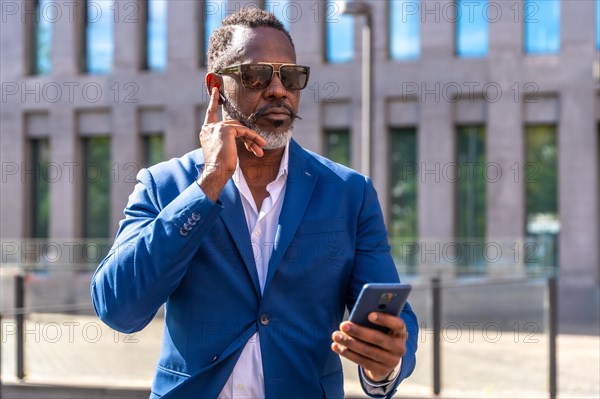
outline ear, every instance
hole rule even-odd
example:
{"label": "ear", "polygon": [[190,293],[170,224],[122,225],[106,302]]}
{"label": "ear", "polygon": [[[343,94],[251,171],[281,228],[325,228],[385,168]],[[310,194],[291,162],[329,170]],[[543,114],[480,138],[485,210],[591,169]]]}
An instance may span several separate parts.
{"label": "ear", "polygon": [[205,77],[205,83],[208,93],[209,97],[211,93],[214,86],[216,85],[219,87],[223,87],[222,77],[221,76],[214,73],[207,73]]}

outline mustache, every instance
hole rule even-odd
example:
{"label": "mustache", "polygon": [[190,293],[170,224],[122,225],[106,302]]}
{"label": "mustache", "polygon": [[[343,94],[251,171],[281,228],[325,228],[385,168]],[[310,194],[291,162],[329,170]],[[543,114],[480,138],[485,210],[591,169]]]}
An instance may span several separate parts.
{"label": "mustache", "polygon": [[282,102],[273,102],[265,106],[260,108],[256,111],[250,115],[248,119],[253,123],[260,117],[265,115],[270,109],[277,108],[282,108],[286,110],[289,114],[293,121],[297,119],[302,119],[294,110],[292,107]]}
{"label": "mustache", "polygon": [[225,111],[233,118],[241,122],[241,124],[252,130],[256,130],[256,120],[263,115],[269,110],[273,108],[283,108],[288,112],[293,121],[297,119],[302,119],[294,110],[292,107],[280,101],[276,101],[262,107],[250,115],[244,114],[238,107],[234,105],[232,101],[226,101],[224,104]]}

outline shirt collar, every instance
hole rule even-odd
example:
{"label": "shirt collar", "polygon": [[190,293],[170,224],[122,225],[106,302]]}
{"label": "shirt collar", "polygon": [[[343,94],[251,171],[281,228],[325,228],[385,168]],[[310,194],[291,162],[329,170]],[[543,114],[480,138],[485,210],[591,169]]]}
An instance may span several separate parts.
{"label": "shirt collar", "polygon": [[[279,168],[278,174],[277,175],[273,182],[269,183],[270,184],[282,178],[287,179],[289,167],[289,149],[290,143],[288,142],[285,147],[284,150]],[[234,182],[238,189],[240,188],[240,183],[242,180],[244,185],[247,185],[244,177],[239,165],[239,158],[238,158],[235,171],[233,177]]]}
{"label": "shirt collar", "polygon": [[280,178],[282,176],[286,176],[286,178],[288,173],[289,155],[289,141],[285,146],[283,155],[281,161],[278,174],[276,178],[276,180]]}

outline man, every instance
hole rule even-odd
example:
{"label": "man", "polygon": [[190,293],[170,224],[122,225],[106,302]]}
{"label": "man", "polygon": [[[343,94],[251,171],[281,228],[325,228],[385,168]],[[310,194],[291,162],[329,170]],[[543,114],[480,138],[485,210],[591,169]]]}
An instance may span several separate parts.
{"label": "man", "polygon": [[[344,307],[351,308],[365,282],[398,282],[378,201],[370,179],[305,150],[291,139],[293,123],[297,115],[300,92],[307,84],[310,69],[297,65],[294,47],[288,32],[273,15],[257,9],[245,9],[225,19],[210,39],[208,70],[205,81],[211,96],[200,138],[202,148],[139,172],[137,185],[130,198],[113,247],[92,280],[92,296],[97,314],[112,328],[128,333],[140,330],[150,322],[161,305],[166,302],[164,342],[152,388],[152,398],[295,398],[344,397],[341,355],[358,364],[361,381],[366,392],[377,397],[392,396],[398,383],[414,370],[417,332],[417,319],[407,304],[401,318],[373,312],[374,323],[390,328],[389,334],[343,321]],[[218,118],[218,103],[223,104],[223,121]]]}

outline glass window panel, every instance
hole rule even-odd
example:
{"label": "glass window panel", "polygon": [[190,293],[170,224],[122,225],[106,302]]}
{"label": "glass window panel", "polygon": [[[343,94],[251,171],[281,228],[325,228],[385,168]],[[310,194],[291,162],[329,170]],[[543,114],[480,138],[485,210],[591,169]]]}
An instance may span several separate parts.
{"label": "glass window panel", "polygon": [[558,211],[558,153],[556,125],[543,125],[541,126],[527,126],[525,131],[526,145],[526,161],[524,169],[524,178],[526,194],[526,229],[527,241],[524,254],[526,264],[531,267],[558,267],[558,237],[560,230],[560,225]]}
{"label": "glass window panel", "polygon": [[600,49],[600,0],[596,0],[596,47],[599,51]]}
{"label": "glass window panel", "polygon": [[487,0],[457,0],[457,6],[456,41],[456,51],[458,56],[463,57],[482,57],[488,54],[488,24],[486,20],[487,16]]}
{"label": "glass window panel", "polygon": [[110,188],[111,176],[110,153],[110,139],[106,137],[83,138],[83,194],[84,198],[83,205],[83,234],[85,238],[109,238],[110,234]]}
{"label": "glass window panel", "polygon": [[532,54],[555,53],[560,49],[560,0],[525,0],[524,6],[525,36],[525,52]]}
{"label": "glass window panel", "polygon": [[52,26],[57,19],[56,11],[58,10],[56,3],[50,0],[37,0],[35,3],[35,17],[32,24],[33,29],[32,34],[32,59],[31,70],[33,74],[49,74],[51,71],[51,58]]}
{"label": "glass window panel", "polygon": [[[209,43],[209,38],[214,30],[221,26],[222,19],[226,18],[227,4],[227,0],[205,0],[204,5],[204,11],[203,15],[204,21],[204,40],[203,44],[204,46],[202,54],[207,54]],[[204,65],[206,65],[207,59],[205,56]]]}
{"label": "glass window panel", "polygon": [[295,10],[290,9],[289,4],[289,0],[266,0],[264,4],[265,10],[272,13],[283,23],[284,27],[288,30],[290,29],[290,17],[294,16],[287,14]]}
{"label": "glass window panel", "polygon": [[417,222],[417,141],[416,130],[411,128],[392,129],[390,137],[390,199],[389,218],[390,222],[389,229],[390,242],[394,259],[397,265],[402,268],[401,272],[414,273],[417,262]]}
{"label": "glass window panel", "polygon": [[350,167],[350,133],[349,129],[332,129],[325,131],[326,147],[326,157],[340,164]]}
{"label": "glass window panel", "polygon": [[96,74],[109,74],[112,68],[114,47],[113,32],[113,14],[114,6],[112,0],[95,0],[86,2],[85,55],[85,72]]}
{"label": "glass window panel", "polygon": [[325,5],[326,37],[326,60],[330,63],[343,63],[352,61],[354,57],[354,18],[350,15],[343,15],[339,12],[340,8],[336,1],[328,0]]}
{"label": "glass window panel", "polygon": [[148,167],[158,163],[164,160],[164,136],[161,134],[151,134],[143,137],[144,158],[144,167]]}
{"label": "glass window panel", "polygon": [[420,54],[420,7],[419,0],[394,0],[390,2],[390,55],[392,59],[399,60],[408,60],[417,59]]}
{"label": "glass window panel", "polygon": [[50,152],[49,139],[34,139],[30,141],[31,155],[33,174],[31,188],[31,200],[30,204],[31,218],[31,236],[34,238],[47,238],[49,230],[49,214],[50,210],[49,185],[48,167],[50,158]]}
{"label": "glass window panel", "polygon": [[479,271],[483,272],[485,263],[483,250],[485,243],[486,207],[486,192],[485,169],[486,156],[485,151],[485,131],[483,126],[464,126],[457,128],[457,169],[459,173],[457,177],[455,213],[456,211],[456,235],[457,243],[460,249],[457,253],[457,265],[462,266],[469,266],[465,271],[469,273]]}
{"label": "glass window panel", "polygon": [[147,58],[146,63],[148,69],[160,71],[165,69],[167,61],[167,0],[148,0],[147,29]]}

